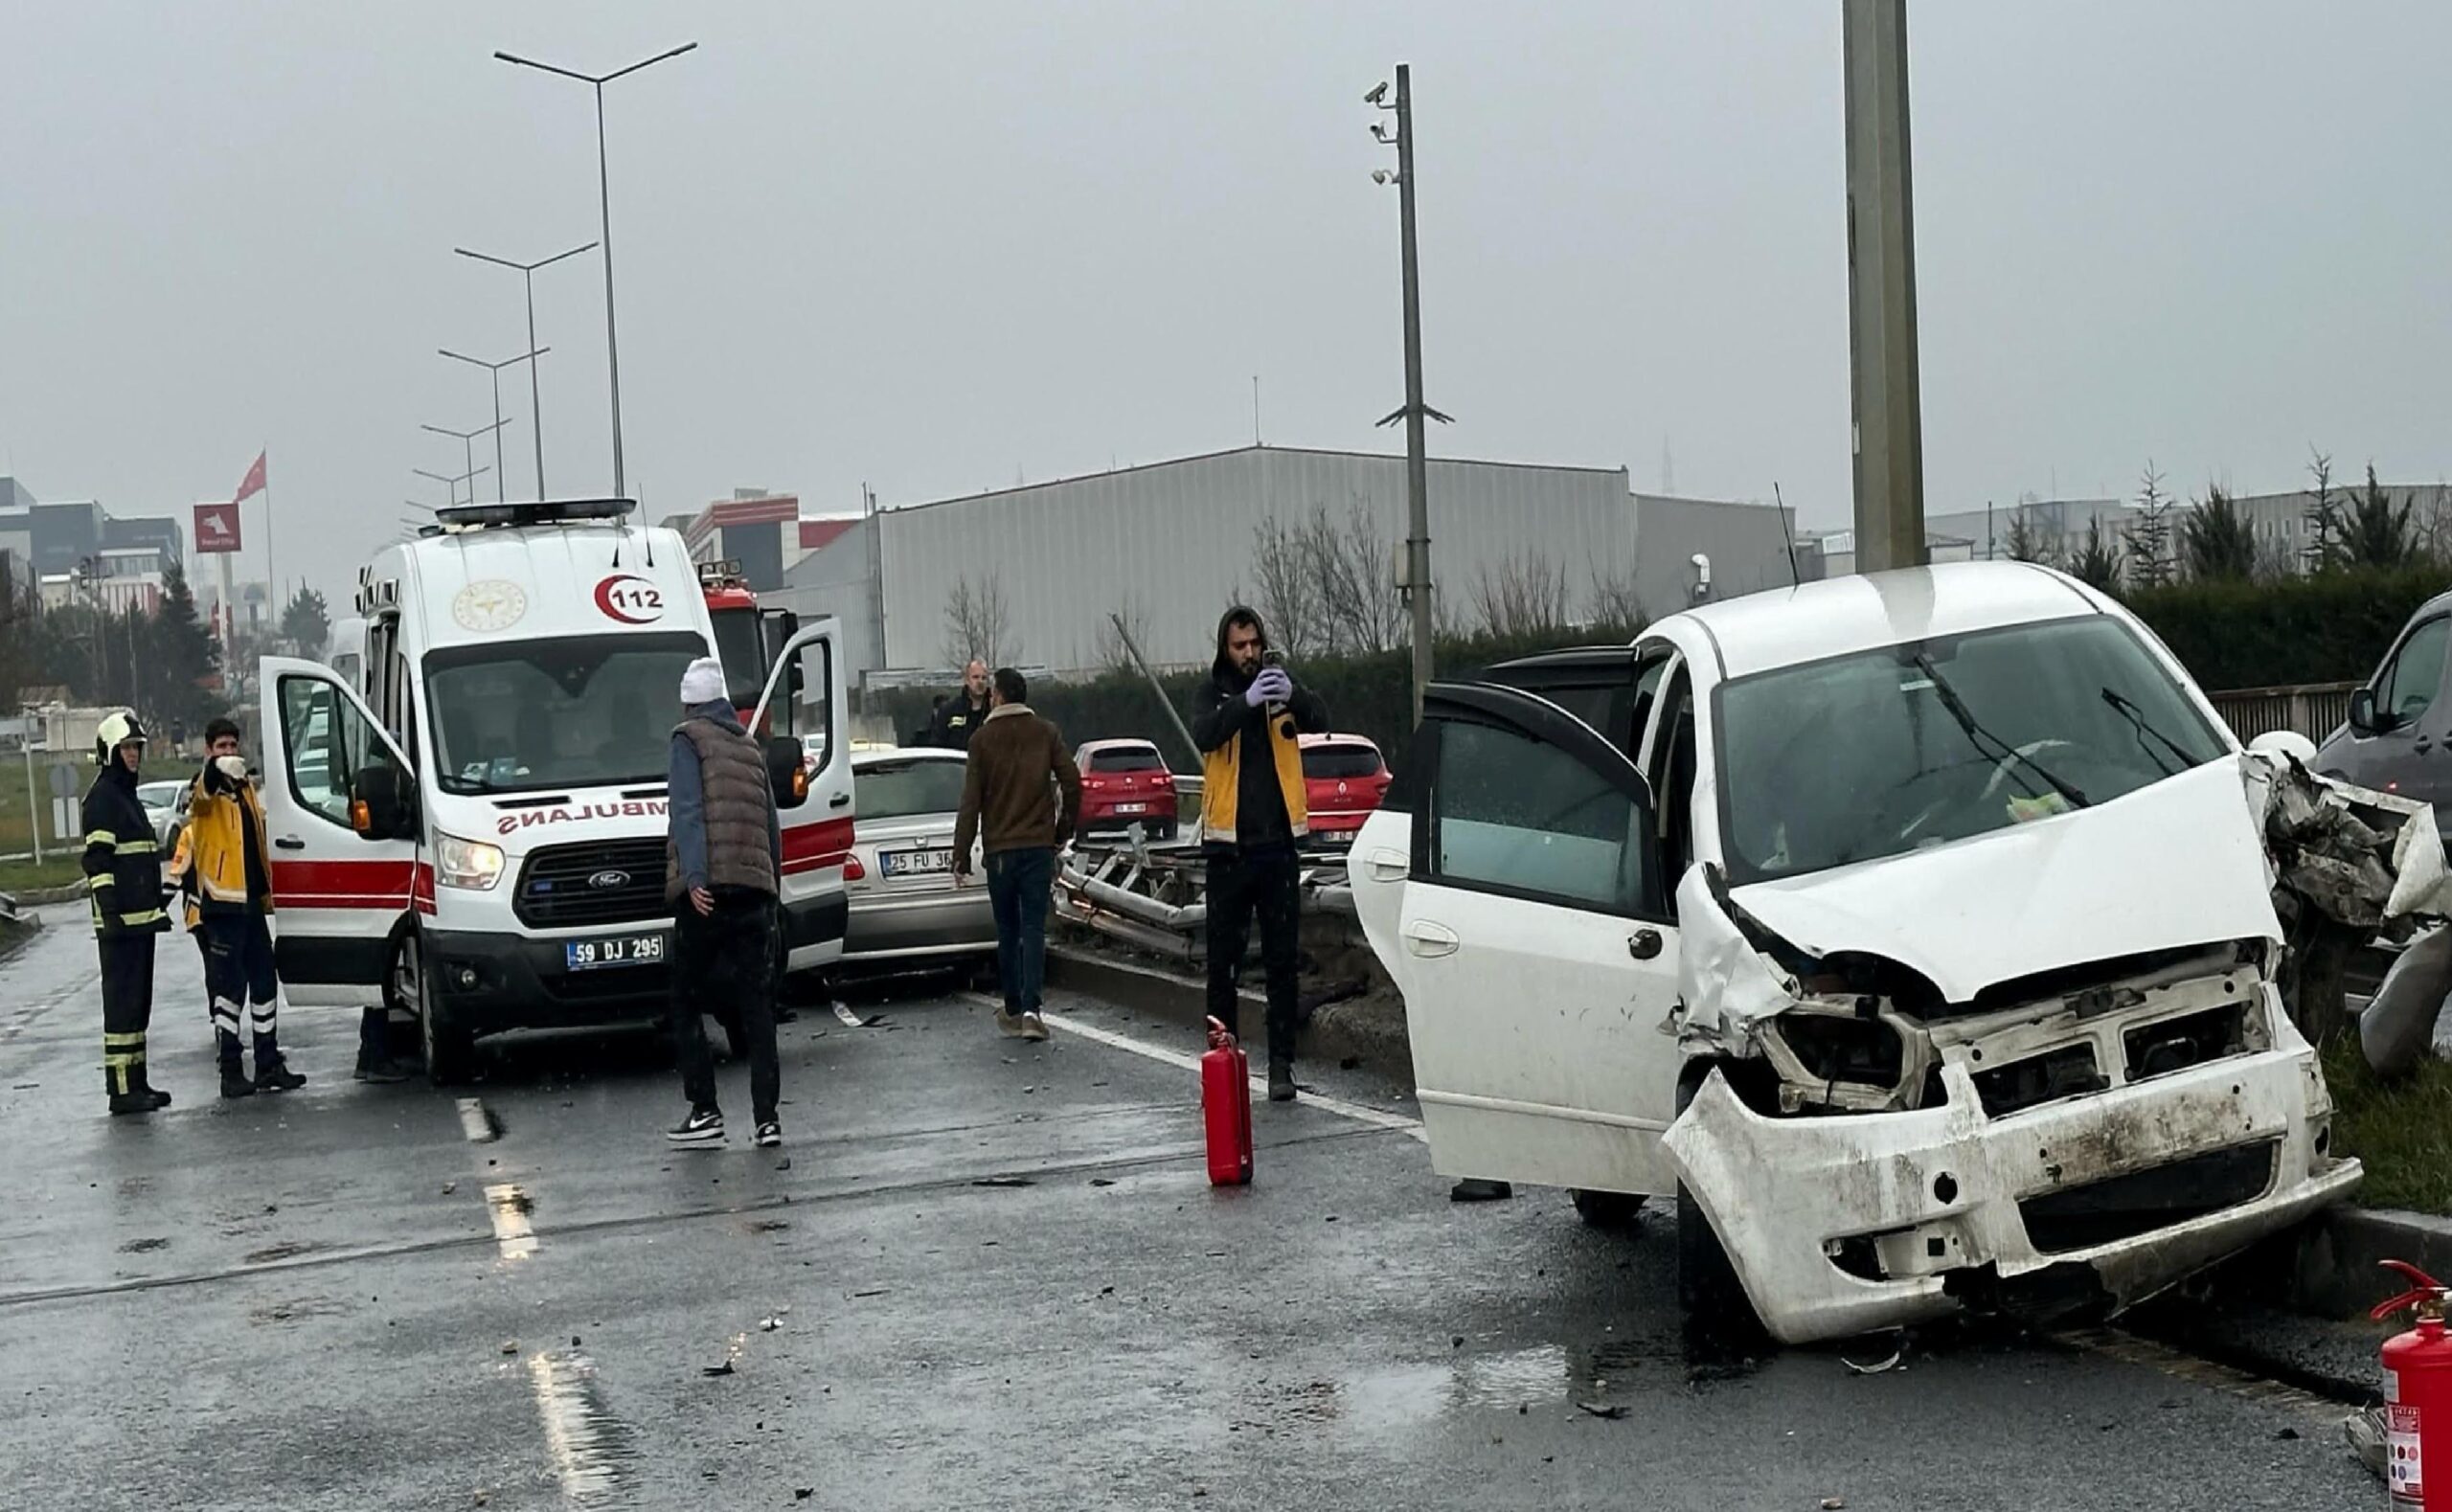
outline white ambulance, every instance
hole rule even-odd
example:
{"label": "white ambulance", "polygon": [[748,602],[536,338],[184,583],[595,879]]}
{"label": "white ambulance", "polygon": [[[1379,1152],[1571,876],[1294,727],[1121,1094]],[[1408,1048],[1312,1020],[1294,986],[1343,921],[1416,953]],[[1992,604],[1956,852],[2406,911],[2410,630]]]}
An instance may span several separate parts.
{"label": "white ambulance", "polygon": [[[466,1076],[476,1037],[510,1028],[602,1025],[653,1017],[665,1008],[671,914],[664,899],[668,757],[683,668],[715,643],[695,567],[676,531],[632,527],[630,500],[468,506],[438,511],[438,526],[382,552],[361,573],[356,610],[364,624],[358,676],[301,659],[261,661],[263,794],[272,842],[280,969],[291,1000],[302,1004],[391,1005],[418,1018],[430,1078],[442,1085]],[[783,827],[783,940],[790,971],[821,967],[839,958],[847,914],[843,870],[853,834],[846,711],[832,620],[796,631],[777,657],[761,702]],[[804,761],[809,734],[827,756]]]}

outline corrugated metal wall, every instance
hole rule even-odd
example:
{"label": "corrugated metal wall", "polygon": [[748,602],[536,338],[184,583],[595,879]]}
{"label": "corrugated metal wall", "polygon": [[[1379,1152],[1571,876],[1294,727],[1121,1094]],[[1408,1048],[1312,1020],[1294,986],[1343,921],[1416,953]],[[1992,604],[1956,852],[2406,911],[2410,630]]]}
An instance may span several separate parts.
{"label": "corrugated metal wall", "polygon": [[[1215,619],[1234,594],[1255,595],[1254,529],[1273,514],[1292,525],[1323,506],[1339,521],[1358,503],[1381,534],[1387,574],[1405,530],[1405,469],[1402,458],[1267,448],[1246,449],[885,512],[883,544],[888,665],[898,668],[944,666],[945,603],[960,580],[999,581],[1014,643],[1003,655],[1069,670],[1097,664],[1107,613],[1125,608],[1147,627],[1146,655],[1160,663],[1202,663],[1212,656]],[[1531,553],[1566,571],[1578,613],[1590,605],[1594,576],[1642,577],[1636,567],[1637,505],[1623,471],[1434,460],[1428,479],[1434,566],[1453,622],[1473,624],[1472,587],[1479,575]],[[1766,508],[1749,534],[1768,523],[1773,565],[1779,560],[1777,518]],[[1655,615],[1672,611],[1683,599],[1653,603],[1647,590],[1645,604]]]}

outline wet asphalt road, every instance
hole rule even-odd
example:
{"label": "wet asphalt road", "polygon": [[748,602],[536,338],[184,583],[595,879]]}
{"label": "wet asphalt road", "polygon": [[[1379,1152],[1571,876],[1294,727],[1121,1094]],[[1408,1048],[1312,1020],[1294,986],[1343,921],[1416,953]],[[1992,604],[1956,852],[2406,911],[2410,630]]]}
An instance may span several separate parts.
{"label": "wet asphalt road", "polygon": [[[150,1053],[177,1106],[148,1121],[102,1115],[92,944],[58,914],[45,939],[0,967],[0,1503],[12,1507],[1373,1507],[2016,1508],[2370,1506],[2381,1492],[2345,1455],[2330,1413],[2053,1344],[1959,1343],[1861,1378],[1828,1352],[1792,1353],[1740,1378],[1691,1380],[1680,1351],[1667,1222],[1650,1215],[1631,1237],[1584,1230],[1560,1193],[1454,1207],[1415,1138],[1318,1105],[1259,1106],[1259,1182],[1243,1191],[1206,1185],[1191,1072],[1075,1033],[1037,1048],[997,1038],[977,1002],[938,992],[864,1004],[884,1022],[856,1030],[815,1009],[784,1028],[786,1150],[670,1153],[657,1132],[682,1110],[651,1043],[564,1039],[515,1046],[474,1089],[500,1138],[472,1141],[454,1095],[351,1083],[353,1013],[294,1010],[284,1033],[309,1086],[287,1096],[216,1102],[193,948],[166,939]],[[1056,1003],[1081,1025],[1184,1050],[1184,1033],[1078,1000]],[[1327,1071],[1320,1091],[1409,1114],[1368,1077]],[[746,1116],[741,1070],[725,1068],[728,1113]]]}

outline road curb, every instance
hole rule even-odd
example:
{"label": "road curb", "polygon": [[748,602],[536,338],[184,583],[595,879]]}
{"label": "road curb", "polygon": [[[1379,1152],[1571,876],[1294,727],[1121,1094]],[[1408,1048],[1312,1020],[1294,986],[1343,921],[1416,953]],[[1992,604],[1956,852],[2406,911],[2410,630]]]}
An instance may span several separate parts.
{"label": "road curb", "polygon": [[[1169,1022],[1196,1034],[1207,1019],[1206,981],[1133,959],[1051,940],[1046,954],[1049,983],[1091,993],[1108,1001]],[[1323,1005],[1312,1013],[1297,1040],[1298,1058],[1357,1062],[1410,1086],[1413,1072],[1409,1046],[1402,1029],[1401,1011],[1373,1005],[1339,1003]],[[1240,1017],[1249,1040],[1258,1042],[1266,1008],[1263,995],[1248,989],[1239,992]]]}
{"label": "road curb", "polygon": [[83,895],[86,890],[80,882],[49,889],[15,891],[11,894],[18,908],[31,908],[73,901]]}
{"label": "road curb", "polygon": [[2340,1207],[2327,1212],[2297,1233],[2288,1301],[2297,1310],[2324,1318],[2343,1320],[2364,1317],[2373,1304],[2406,1288],[2400,1279],[2380,1268],[2385,1259],[2404,1260],[2438,1277],[2452,1274],[2452,1219],[2406,1210]]}

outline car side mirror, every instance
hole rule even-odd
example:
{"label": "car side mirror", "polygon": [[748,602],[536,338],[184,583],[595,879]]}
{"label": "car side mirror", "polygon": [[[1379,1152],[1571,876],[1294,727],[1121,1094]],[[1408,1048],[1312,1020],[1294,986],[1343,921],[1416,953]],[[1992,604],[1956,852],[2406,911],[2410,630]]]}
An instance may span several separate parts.
{"label": "car side mirror", "polygon": [[778,808],[795,808],[805,802],[808,795],[808,772],[805,758],[805,748],[799,740],[788,736],[779,736],[767,740],[764,745],[765,761]]}
{"label": "car side mirror", "polygon": [[2354,733],[2370,736],[2386,733],[2397,727],[2399,722],[2387,711],[2377,710],[2373,688],[2363,687],[2354,691],[2351,697],[2348,718],[2349,725]]}
{"label": "car side mirror", "polygon": [[350,812],[352,831],[370,841],[409,838],[413,835],[413,819],[399,770],[388,764],[375,763],[360,770],[352,780]]}

